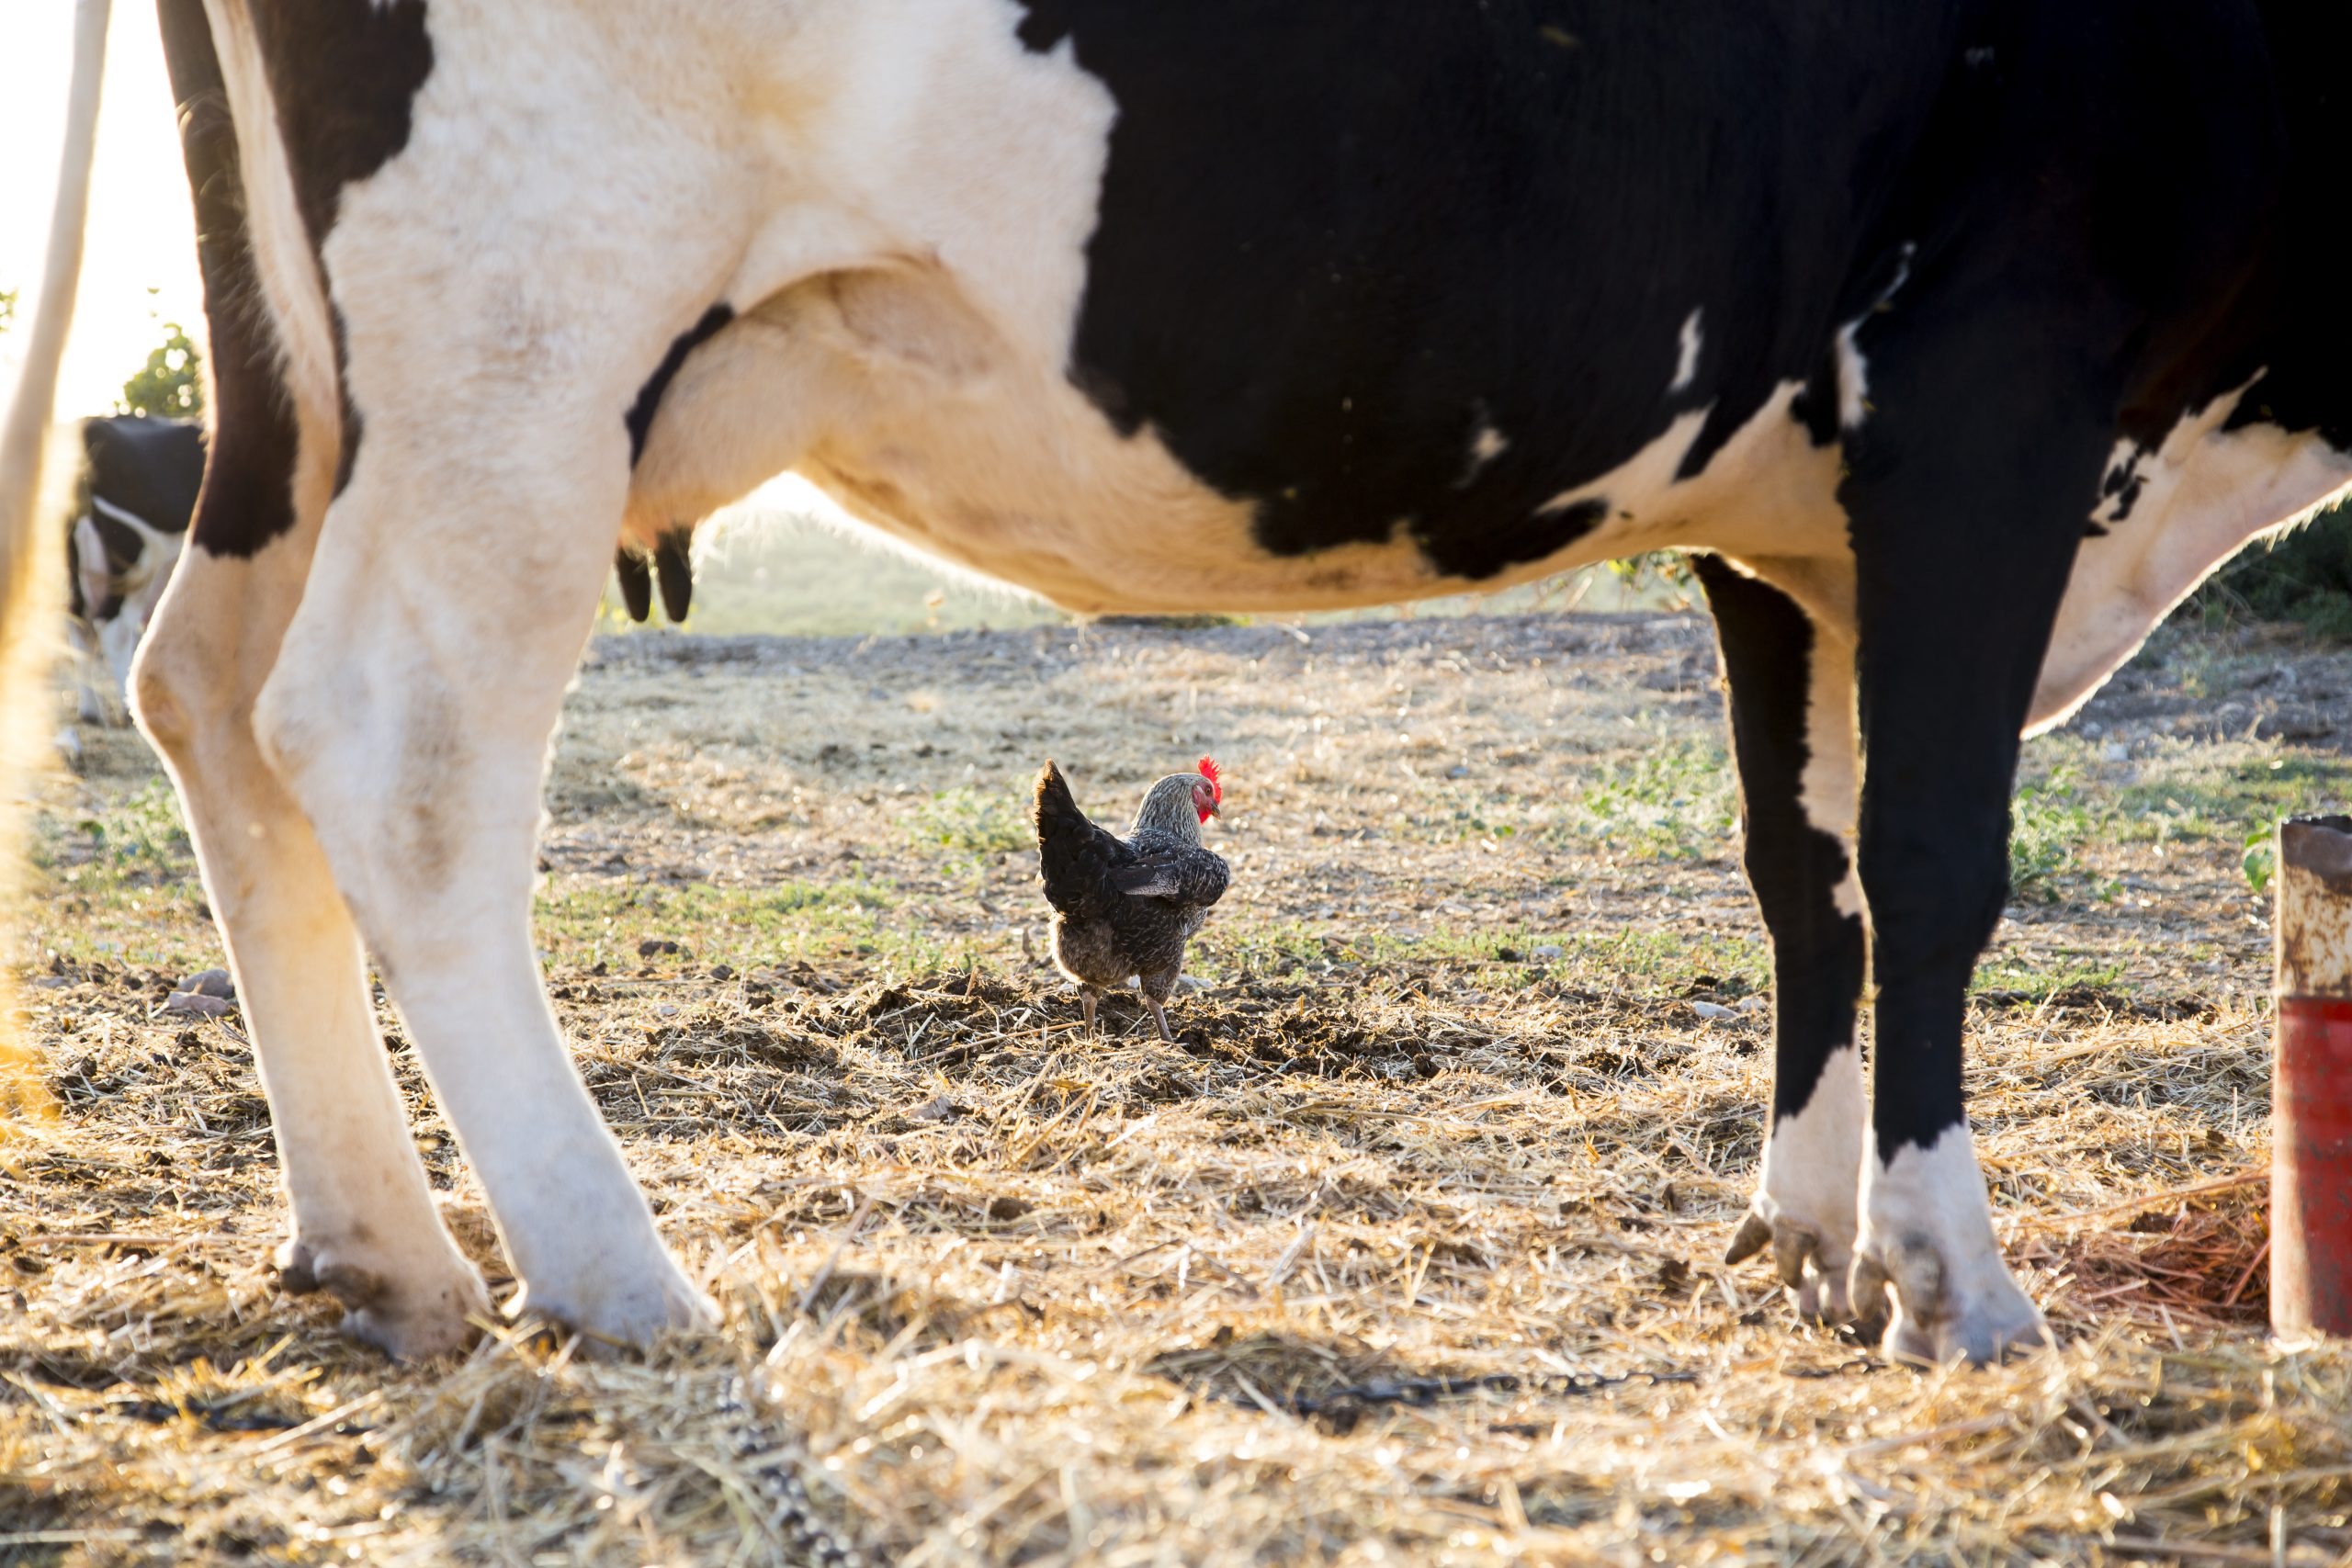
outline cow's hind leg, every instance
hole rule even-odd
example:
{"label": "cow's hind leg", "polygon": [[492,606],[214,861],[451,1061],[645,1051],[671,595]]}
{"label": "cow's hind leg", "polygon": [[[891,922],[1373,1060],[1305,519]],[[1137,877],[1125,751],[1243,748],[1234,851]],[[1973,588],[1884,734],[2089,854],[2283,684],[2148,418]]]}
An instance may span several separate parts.
{"label": "cow's hind leg", "polygon": [[1977,290],[1947,293],[1921,278],[1921,298],[1864,326],[1872,412],[1846,439],[1850,470],[1839,492],[1852,527],[1857,571],[1859,705],[1865,767],[1860,811],[1860,868],[1871,927],[1875,1063],[1854,1286],[1858,1300],[1893,1296],[1887,1348],[1906,1358],[1989,1359],[2047,1331],[2001,1259],[1962,1100],[1962,1037],[1968,982],[2007,898],[2008,807],[2022,725],[2106,452],[2112,399],[2052,347],[2080,340],[2051,323],[2082,310],[2072,299],[2037,299],[2027,279],[2008,277]]}
{"label": "cow's hind leg", "polygon": [[701,1319],[708,1308],[663,1248],[649,1209],[576,1071],[544,994],[530,927],[543,781],[548,747],[610,561],[628,474],[620,401],[465,392],[490,380],[462,360],[385,367],[347,490],[329,512],[301,605],[255,712],[263,748],[308,815],[491,1208],[523,1290],[514,1302],[603,1338],[634,1344]]}
{"label": "cow's hind leg", "polygon": [[1768,1247],[1803,1314],[1841,1322],[1850,1315],[1848,1284],[1856,1232],[1865,1109],[1856,1025],[1867,955],[1860,893],[1852,861],[1856,787],[1852,648],[1813,622],[1792,598],[1715,557],[1694,561],[1716,621],[1742,792],[1745,866],[1773,946],[1775,1064],[1773,1100],[1758,1192],[1727,1255],[1736,1264]]}
{"label": "cow's hind leg", "polygon": [[348,1308],[345,1329],[399,1357],[426,1356],[460,1346],[489,1303],[479,1271],[457,1249],[439,1219],[381,1042],[359,941],[309,822],[255,748],[251,708],[299,596],[309,539],[288,535],[250,558],[192,547],[167,592],[139,660],[136,687],[140,719],[168,764],[184,804],[210,905],[220,925],[267,1098],[291,1213],[290,1234],[277,1258],[288,1291],[328,1291]]}
{"label": "cow's hind leg", "polygon": [[[602,585],[620,501],[618,464],[602,482],[560,465],[500,482],[473,474],[446,530],[395,508],[398,498],[430,493],[431,477],[363,456],[350,490],[330,515],[310,587],[257,714],[265,747],[311,818],[468,1159],[481,1181],[523,1291],[514,1302],[600,1337],[632,1344],[698,1320],[706,1308],[659,1241],[649,1208],[577,1074],[545,998],[531,935],[531,908],[544,769],[550,738]],[[501,554],[528,567],[497,576],[447,572],[446,562],[475,547],[494,518]]]}
{"label": "cow's hind leg", "polygon": [[329,1291],[348,1308],[347,1329],[398,1356],[421,1356],[458,1347],[489,1305],[482,1280],[442,1226],[381,1043],[359,941],[310,823],[258,751],[252,723],[253,702],[277,659],[281,637],[302,595],[334,454],[299,434],[257,311],[228,122],[220,106],[218,72],[200,12],[182,5],[164,13],[197,208],[212,346],[214,438],[189,548],[164,595],[132,671],[137,716],[171,771],[184,805],[210,906],[222,930],[270,1111],[291,1214],[291,1234],[278,1258],[288,1289]]}

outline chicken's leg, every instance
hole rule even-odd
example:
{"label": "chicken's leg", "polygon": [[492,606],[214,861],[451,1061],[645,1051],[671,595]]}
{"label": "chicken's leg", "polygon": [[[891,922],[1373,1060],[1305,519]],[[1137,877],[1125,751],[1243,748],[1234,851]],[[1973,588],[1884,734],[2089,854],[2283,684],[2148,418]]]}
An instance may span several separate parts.
{"label": "chicken's leg", "polygon": [[1097,1025],[1098,996],[1093,988],[1082,987],[1080,992],[1085,1032],[1091,1036],[1099,1036],[1099,1030]]}
{"label": "chicken's leg", "polygon": [[1172,1033],[1169,1026],[1162,1003],[1147,993],[1144,998],[1158,1026],[1159,1034],[1164,1043],[1174,1043]]}

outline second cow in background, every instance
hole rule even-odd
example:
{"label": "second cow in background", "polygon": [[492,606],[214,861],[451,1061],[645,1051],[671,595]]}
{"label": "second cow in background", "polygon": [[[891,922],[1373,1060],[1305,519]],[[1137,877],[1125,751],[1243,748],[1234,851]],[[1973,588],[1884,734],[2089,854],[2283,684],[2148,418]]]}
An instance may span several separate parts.
{"label": "second cow in background", "polygon": [[142,416],[111,416],[88,419],[83,423],[83,460],[67,535],[70,594],[69,640],[74,655],[78,716],[84,722],[119,724],[128,721],[125,696],[131,657],[183,548],[202,477],[205,445],[201,427],[189,422]]}

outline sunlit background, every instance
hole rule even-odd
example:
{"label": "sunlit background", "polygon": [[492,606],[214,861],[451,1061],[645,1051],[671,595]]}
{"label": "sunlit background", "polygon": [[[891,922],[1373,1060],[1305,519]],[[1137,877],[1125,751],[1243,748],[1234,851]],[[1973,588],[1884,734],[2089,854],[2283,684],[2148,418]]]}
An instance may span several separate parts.
{"label": "sunlit background", "polygon": [[[164,338],[164,323],[177,321],[200,345],[203,329],[189,204],[179,164],[172,97],[164,66],[153,6],[119,0],[114,9],[81,300],[62,374],[59,410],[68,416],[111,412],[125,382]],[[7,47],[0,50],[0,291],[17,291],[19,327],[37,289],[54,187],[71,64],[73,6],[68,0],[7,0]],[[0,334],[0,370],[13,377],[23,333]]]}

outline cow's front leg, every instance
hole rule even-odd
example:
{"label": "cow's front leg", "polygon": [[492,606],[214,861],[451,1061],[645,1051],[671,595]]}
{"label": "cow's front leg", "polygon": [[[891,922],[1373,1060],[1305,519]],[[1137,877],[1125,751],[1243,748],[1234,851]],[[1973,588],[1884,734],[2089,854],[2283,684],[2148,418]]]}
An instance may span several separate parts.
{"label": "cow's front leg", "polygon": [[1852,1315],[1847,1282],[1853,1255],[1865,1110],[1856,1022],[1867,954],[1860,895],[1852,863],[1856,773],[1852,649],[1779,590],[1714,557],[1694,562],[1716,621],[1742,793],[1745,866],[1773,947],[1775,1069],[1772,1107],[1757,1192],[1726,1255],[1736,1264],[1769,1248],[1800,1313],[1838,1322]]}
{"label": "cow's front leg", "polygon": [[2008,807],[2023,722],[2098,480],[2112,400],[2076,367],[2051,362],[2050,313],[2086,308],[2066,289],[2039,299],[2028,279],[2007,277],[1976,291],[1915,283],[1924,296],[1863,326],[1871,396],[1861,424],[1846,434],[1849,470],[1839,492],[1852,527],[1857,574],[1859,712],[1864,762],[1859,828],[1860,871],[1871,926],[1875,1071],[1853,1284],[1858,1304],[1889,1299],[1888,1351],[1911,1359],[1987,1360],[2047,1337],[2041,1318],[2001,1258],[1962,1098],[1962,1035],[1968,982],[2007,899]]}

